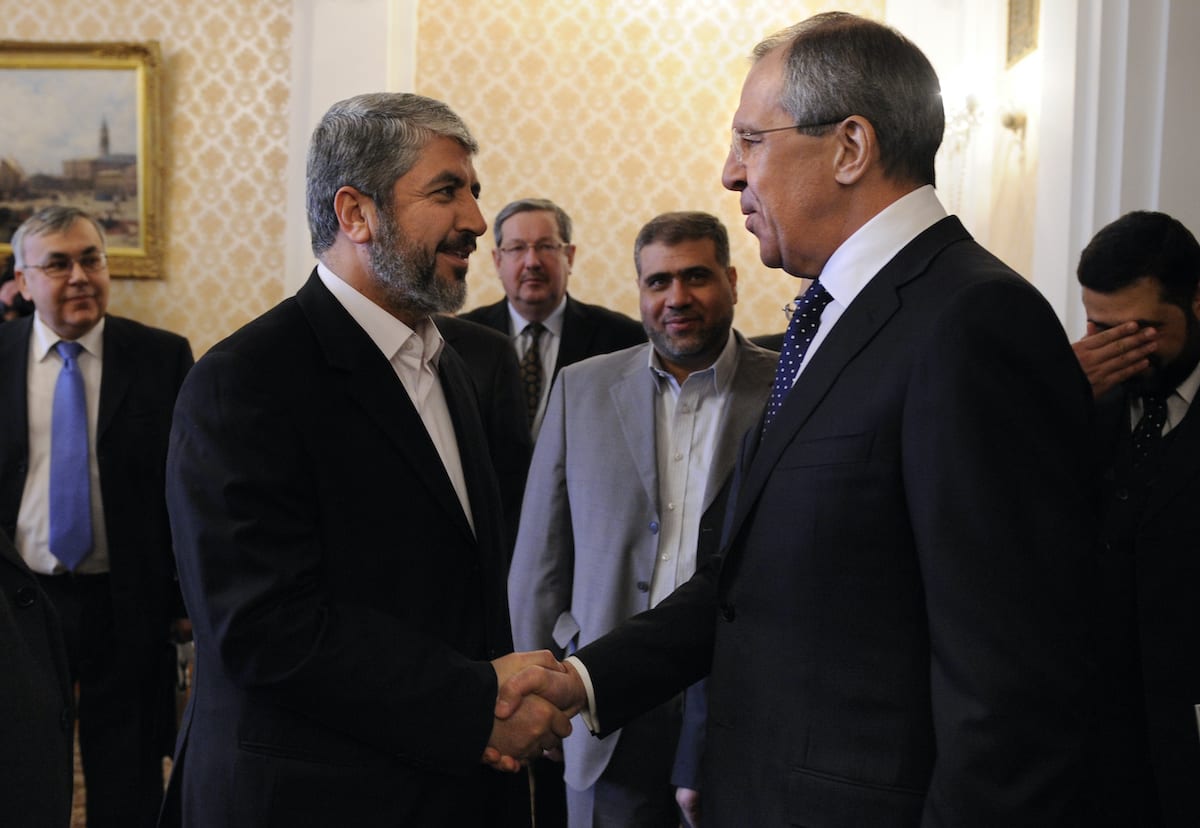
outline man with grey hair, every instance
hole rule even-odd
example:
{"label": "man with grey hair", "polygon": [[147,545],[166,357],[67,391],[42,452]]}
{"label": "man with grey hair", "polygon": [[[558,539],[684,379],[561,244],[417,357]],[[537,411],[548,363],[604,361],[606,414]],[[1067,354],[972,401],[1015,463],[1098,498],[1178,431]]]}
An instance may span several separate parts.
{"label": "man with grey hair", "polygon": [[519,778],[496,773],[481,762],[486,748],[523,757],[554,746],[569,729],[568,719],[547,703],[519,722],[492,718],[498,684],[529,663],[557,667],[548,653],[513,655],[504,582],[506,559],[498,493],[471,381],[462,360],[444,343],[430,315],[455,311],[463,302],[468,259],[487,226],[477,206],[476,143],[460,118],[443,103],[413,94],[367,94],[334,104],[314,130],[308,157],[308,213],[317,267],[302,290],[214,347],[197,365],[181,393],[171,438],[167,493],[183,591],[192,614],[196,644],[196,682],[179,741],[164,822],[192,826],[263,825],[528,825],[528,791]]}
{"label": "man with grey hair", "polygon": [[646,335],[637,321],[607,308],[577,301],[568,295],[567,287],[576,254],[571,217],[560,206],[545,198],[528,198],[511,202],[501,209],[493,223],[494,241],[493,260],[507,298],[462,314],[463,318],[489,326],[511,337],[521,365],[533,437],[537,438],[552,383],[562,368],[589,357],[610,352],[644,342]]}
{"label": "man with grey hair", "polygon": [[736,113],[722,184],[737,194],[764,264],[815,281],[796,302],[764,417],[742,446],[719,564],[706,567],[662,603],[567,658],[567,672],[529,671],[502,688],[498,714],[523,710],[522,694],[541,691],[569,709],[585,705],[590,726],[602,736],[710,672],[702,821],[711,825],[933,826],[1078,825],[1085,737],[1092,718],[1091,596],[1096,570],[1088,439],[1090,391],[1055,314],[1034,288],[974,242],[957,219],[946,215],[933,190],[934,158],[944,127],[937,77],[925,56],[902,35],[881,24],[842,12],[809,19],[759,44]]}
{"label": "man with grey hair", "polygon": [[[180,633],[183,610],[174,572],[164,488],[168,436],[176,395],[193,360],[185,338],[107,313],[110,278],[103,228],[92,216],[73,206],[50,206],[37,211],[19,227],[12,238],[17,286],[35,308],[34,315],[0,325],[0,478],[0,532],[7,533],[62,619],[71,684],[78,686],[79,744],[87,796],[87,822],[91,828],[153,826],[162,798],[162,763],[174,736],[174,652],[171,627]],[[60,727],[69,728],[70,716],[64,709]]]}

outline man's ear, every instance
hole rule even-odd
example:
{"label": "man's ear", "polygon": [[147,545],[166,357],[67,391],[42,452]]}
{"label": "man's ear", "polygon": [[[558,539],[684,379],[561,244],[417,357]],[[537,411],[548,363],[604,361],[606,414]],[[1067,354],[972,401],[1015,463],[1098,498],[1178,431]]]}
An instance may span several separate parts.
{"label": "man's ear", "polygon": [[373,236],[372,224],[376,217],[375,205],[372,199],[352,186],[343,186],[334,194],[334,211],[338,219],[340,231],[355,244],[364,244],[370,242]]}
{"label": "man's ear", "polygon": [[1194,317],[1198,320],[1200,320],[1200,284],[1198,284],[1196,292],[1193,298],[1192,304],[1191,306]]}
{"label": "man's ear", "polygon": [[866,173],[878,158],[878,146],[873,126],[863,117],[854,114],[838,125],[836,137],[838,148],[835,158],[835,178],[840,184],[849,185],[857,183]]}

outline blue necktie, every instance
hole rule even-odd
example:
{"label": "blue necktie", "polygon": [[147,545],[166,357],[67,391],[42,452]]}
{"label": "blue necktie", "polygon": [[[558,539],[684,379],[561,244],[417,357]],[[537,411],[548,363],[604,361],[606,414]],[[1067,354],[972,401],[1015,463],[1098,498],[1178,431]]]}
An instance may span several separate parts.
{"label": "blue necktie", "polygon": [[791,389],[798,370],[820,324],[821,313],[832,298],[819,280],[811,283],[805,293],[798,298],[784,338],[778,363],[772,392],[768,402],[763,427],[764,433],[774,419]]}
{"label": "blue necktie", "polygon": [[82,346],[76,342],[60,342],[55,346],[63,362],[56,384],[52,411],[49,525],[49,544],[51,553],[70,570],[74,571],[92,550],[93,540],[90,507],[90,477],[86,398],[84,384],[78,361]]}

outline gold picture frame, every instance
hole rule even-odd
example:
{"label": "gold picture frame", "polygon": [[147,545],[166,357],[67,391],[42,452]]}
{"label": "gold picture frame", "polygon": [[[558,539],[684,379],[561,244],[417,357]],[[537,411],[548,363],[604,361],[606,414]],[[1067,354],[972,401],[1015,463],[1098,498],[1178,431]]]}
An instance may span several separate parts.
{"label": "gold picture frame", "polygon": [[155,279],[162,276],[160,122],[160,49],[157,41],[60,43],[0,40],[0,112],[6,113],[0,124],[0,255],[8,257],[12,232],[34,209],[56,203],[83,207],[105,226],[111,276]]}
{"label": "gold picture frame", "polygon": [[1038,45],[1040,5],[1039,0],[1008,0],[1008,23],[1006,57],[1006,68],[1010,68],[1037,49]]}

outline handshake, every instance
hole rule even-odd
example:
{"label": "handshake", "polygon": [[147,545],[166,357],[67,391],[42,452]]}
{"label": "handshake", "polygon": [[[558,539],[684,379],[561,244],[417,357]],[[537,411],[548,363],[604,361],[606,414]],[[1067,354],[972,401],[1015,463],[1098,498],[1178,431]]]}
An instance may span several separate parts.
{"label": "handshake", "polygon": [[570,719],[587,705],[587,692],[581,678],[572,665],[559,663],[548,650],[513,653],[492,661],[498,680],[498,689],[492,733],[480,760],[499,771],[516,772],[524,764],[547,750],[557,749],[572,729]]}

